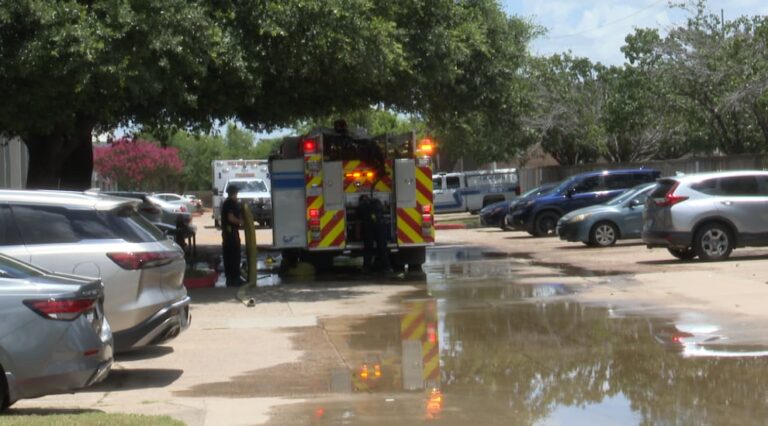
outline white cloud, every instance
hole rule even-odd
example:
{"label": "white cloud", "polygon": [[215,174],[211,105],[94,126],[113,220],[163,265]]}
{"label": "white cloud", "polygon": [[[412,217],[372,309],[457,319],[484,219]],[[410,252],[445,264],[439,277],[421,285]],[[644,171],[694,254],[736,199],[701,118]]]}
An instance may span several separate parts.
{"label": "white cloud", "polygon": [[[548,29],[547,35],[535,41],[532,46],[533,53],[547,55],[571,50],[574,55],[582,56],[611,65],[623,63],[624,58],[620,51],[626,36],[633,32],[635,28],[659,28],[663,34],[672,24],[683,24],[686,16],[682,11],[669,8],[667,0],[559,0],[555,1],[537,0],[501,0],[502,6],[508,13],[530,18],[536,23]],[[726,19],[733,19],[742,15],[768,15],[768,4],[763,0],[711,0],[707,6],[714,13],[718,13],[722,8]]]}

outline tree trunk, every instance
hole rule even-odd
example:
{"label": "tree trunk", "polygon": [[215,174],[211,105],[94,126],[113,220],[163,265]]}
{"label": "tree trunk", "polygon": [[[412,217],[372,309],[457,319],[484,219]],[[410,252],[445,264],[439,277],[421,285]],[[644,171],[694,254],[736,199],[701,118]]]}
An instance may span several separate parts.
{"label": "tree trunk", "polygon": [[91,185],[91,177],[93,169],[93,156],[91,135],[94,126],[86,120],[77,117],[76,122],[76,130],[68,133],[55,131],[45,135],[33,135],[26,138],[25,142],[27,146],[29,155],[29,162],[27,180],[27,188],[32,189],[74,190],[79,191],[88,189]]}

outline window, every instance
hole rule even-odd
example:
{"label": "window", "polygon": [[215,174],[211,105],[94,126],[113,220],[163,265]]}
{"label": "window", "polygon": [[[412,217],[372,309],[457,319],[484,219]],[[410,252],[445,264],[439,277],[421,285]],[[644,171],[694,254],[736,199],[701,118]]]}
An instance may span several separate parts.
{"label": "window", "polygon": [[90,240],[111,240],[120,239],[131,242],[147,242],[156,241],[163,238],[163,234],[155,227],[142,217],[129,205],[124,206],[114,211],[98,211],[90,209],[83,210],[49,206],[18,205],[11,208],[24,242],[29,245],[36,244],[51,244],[74,243]]}
{"label": "window", "polygon": [[456,189],[460,188],[460,177],[458,176],[447,176],[446,179],[446,188],[450,190],[451,189]]}
{"label": "window", "polygon": [[656,178],[657,177],[653,174],[649,173],[634,173],[633,175],[632,182],[632,186],[635,186],[640,184],[645,183],[653,182]]}
{"label": "window", "polygon": [[720,194],[720,191],[718,183],[721,180],[717,178],[711,178],[713,179],[708,179],[692,184],[691,188],[699,192],[710,195],[716,195]]}
{"label": "window", "polygon": [[433,190],[442,190],[442,178],[440,177],[435,177],[437,178],[433,178]]}
{"label": "window", "polygon": [[606,176],[605,175],[606,187],[607,190],[617,190],[630,188],[635,186],[633,175],[625,173],[620,174],[610,174]]}
{"label": "window", "polygon": [[600,182],[600,176],[591,176],[584,179],[579,183],[575,185],[575,191],[578,193],[592,192],[596,190],[599,186]]}
{"label": "window", "polygon": [[17,228],[10,214],[10,210],[8,206],[0,205],[0,246],[10,246],[23,244]]}
{"label": "window", "polygon": [[725,177],[720,180],[720,184],[723,195],[746,196],[758,195],[758,184],[756,178],[753,176],[734,176],[732,177]]}

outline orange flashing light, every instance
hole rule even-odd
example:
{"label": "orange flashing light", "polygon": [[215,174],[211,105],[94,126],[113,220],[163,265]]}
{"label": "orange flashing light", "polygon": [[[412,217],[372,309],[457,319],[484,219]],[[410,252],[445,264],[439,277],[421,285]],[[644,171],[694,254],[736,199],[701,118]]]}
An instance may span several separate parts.
{"label": "orange flashing light", "polygon": [[360,378],[363,380],[367,380],[369,376],[368,367],[366,364],[363,364],[360,371]]}
{"label": "orange flashing light", "polygon": [[361,175],[361,173],[359,172],[354,172],[353,175],[354,178],[359,178]]}
{"label": "orange flashing light", "polygon": [[432,140],[428,138],[424,138],[419,142],[418,149],[423,155],[432,155],[434,150],[434,144]]}
{"label": "orange flashing light", "polygon": [[366,175],[368,178],[372,178],[374,177],[374,173],[369,171],[369,172],[366,173]]}
{"label": "orange flashing light", "polygon": [[379,364],[375,364],[377,365],[374,365],[374,375],[376,378],[380,378],[382,376],[381,367]]}

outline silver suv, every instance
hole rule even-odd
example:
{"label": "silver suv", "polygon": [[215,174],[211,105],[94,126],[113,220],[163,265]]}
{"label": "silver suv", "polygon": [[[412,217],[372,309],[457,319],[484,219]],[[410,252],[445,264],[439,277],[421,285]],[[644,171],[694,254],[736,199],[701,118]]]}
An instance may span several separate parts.
{"label": "silver suv", "polygon": [[681,176],[661,179],[646,201],[642,238],[648,247],[666,247],[673,256],[682,259],[691,259],[697,256],[702,260],[711,261],[727,259],[735,247],[768,245],[768,171],[734,171]]}
{"label": "silver suv", "polygon": [[135,211],[139,200],[76,192],[0,190],[0,252],[56,272],[101,278],[104,284],[105,312],[113,331],[115,350],[122,351],[162,342],[175,337],[189,325],[189,298],[183,283],[185,264],[183,250]]}

